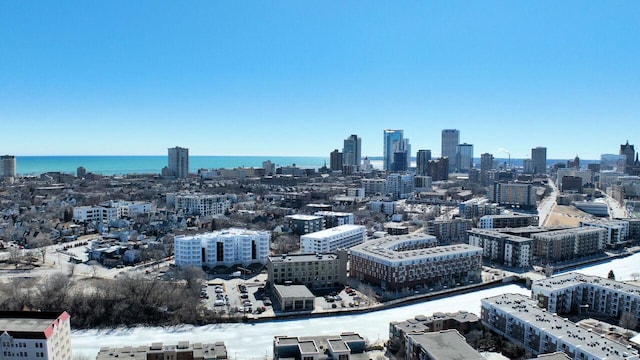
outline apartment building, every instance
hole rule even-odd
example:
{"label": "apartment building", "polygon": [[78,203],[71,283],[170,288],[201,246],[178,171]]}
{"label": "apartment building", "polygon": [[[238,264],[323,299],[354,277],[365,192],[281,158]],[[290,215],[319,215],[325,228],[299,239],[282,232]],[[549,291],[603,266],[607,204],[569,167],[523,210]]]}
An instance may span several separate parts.
{"label": "apartment building", "polygon": [[375,213],[382,213],[389,216],[395,214],[396,210],[396,202],[394,201],[377,200],[373,200],[369,202],[369,210]]}
{"label": "apartment building", "polygon": [[481,300],[481,319],[484,326],[536,355],[561,351],[572,359],[581,360],[610,360],[615,359],[635,360],[639,359],[637,351],[617,342],[608,339],[596,333],[591,332],[562,317],[537,306],[535,301],[521,294],[505,294]]}
{"label": "apartment building", "polygon": [[414,192],[414,174],[402,174],[394,173],[388,175],[386,179],[385,194],[389,195],[395,200],[408,198],[412,196]]}
{"label": "apartment building", "polygon": [[305,337],[275,336],[273,343],[273,360],[288,359],[319,360],[343,360],[369,358],[356,355],[364,355],[366,347],[366,341],[363,337],[356,333],[343,333],[336,336],[313,336]]}
{"label": "apartment building", "polygon": [[296,284],[305,285],[311,289],[319,289],[335,287],[346,284],[347,270],[347,253],[344,249],[335,253],[323,254],[303,254],[272,256],[268,257],[267,264],[268,279],[271,284]]}
{"label": "apartment building", "polygon": [[487,215],[483,216],[479,219],[478,228],[485,229],[508,228],[514,228],[532,226],[538,226],[539,222],[539,217],[536,215],[514,214],[506,214],[502,215]]}
{"label": "apartment building", "polygon": [[534,241],[534,256],[547,264],[550,263],[567,260],[598,254],[603,252],[607,233],[606,229],[591,227],[582,227],[578,228],[574,228],[537,233],[530,235]]}
{"label": "apartment building", "polygon": [[459,284],[467,284],[471,282],[479,282],[482,263],[482,248],[464,244],[435,247],[437,241],[435,237],[426,235],[417,235],[391,236],[368,241],[363,244],[351,248],[350,277],[379,286],[384,290],[393,291],[413,288],[417,286],[436,287],[453,286]]}
{"label": "apartment building", "polygon": [[389,326],[389,335],[390,343],[398,344],[405,343],[408,334],[421,334],[431,332],[435,332],[454,329],[463,334],[466,334],[473,330],[480,328],[480,320],[475,314],[464,311],[460,311],[455,313],[447,313],[437,312],[429,316],[419,315],[404,321],[391,322]]}
{"label": "apartment building", "polygon": [[66,311],[62,312],[0,311],[0,359],[39,359],[72,360],[72,355],[70,325],[70,316]]}
{"label": "apartment building", "polygon": [[270,233],[263,231],[255,231],[232,228],[221,231],[217,231],[194,235],[181,235],[174,238],[175,265],[180,266],[201,266],[214,267],[219,265],[230,266],[236,264],[248,265],[252,263],[266,263],[269,252]]}
{"label": "apartment building", "polygon": [[539,305],[551,312],[560,314],[571,313],[577,313],[587,308],[589,312],[619,318],[622,313],[628,312],[633,314],[637,320],[640,320],[640,287],[604,278],[576,273],[569,273],[533,282],[531,289],[533,298],[537,300]]}
{"label": "apartment building", "polygon": [[191,343],[188,341],[181,341],[176,344],[164,344],[161,342],[153,343],[149,346],[127,346],[119,348],[111,347],[102,347],[97,356],[96,360],[104,360],[121,359],[123,358],[137,360],[165,360],[169,359],[192,360],[211,360],[228,359],[228,354],[224,342],[206,343]]}
{"label": "apartment building", "polygon": [[485,199],[481,200],[475,199],[470,200],[466,201],[459,204],[459,213],[462,218],[467,219],[479,218],[485,215],[496,215],[501,214],[505,207],[500,206],[497,204],[489,202]]}
{"label": "apartment building", "polygon": [[323,228],[326,229],[338,226],[345,225],[354,225],[354,214],[352,213],[339,212],[327,211],[318,211],[313,214],[316,216],[322,216],[323,220]]}
{"label": "apartment building", "polygon": [[621,246],[625,244],[629,238],[629,222],[624,220],[596,220],[594,221],[580,221],[579,226],[582,227],[596,227],[605,229],[607,232],[605,246],[610,247],[617,247]]}
{"label": "apartment building", "polygon": [[488,189],[487,197],[490,201],[504,206],[528,209],[532,209],[536,208],[536,191],[532,184],[500,183],[494,181],[494,184],[489,186]]}
{"label": "apartment building", "polygon": [[457,219],[437,220],[427,221],[427,234],[434,236],[438,239],[438,245],[447,245],[457,243],[468,243],[468,236],[467,231],[472,229],[472,220],[468,219],[463,219],[455,218]]}
{"label": "apartment building", "polygon": [[285,225],[291,229],[295,234],[302,235],[320,231],[323,229],[323,222],[324,220],[322,216],[314,215],[295,214],[285,216]]}
{"label": "apartment building", "polygon": [[191,193],[181,194],[175,194],[171,193],[166,195],[167,205],[174,205],[176,210],[192,215],[208,216],[219,215],[223,214],[232,207],[232,203],[236,201],[236,195],[232,194],[224,194],[220,195],[208,194],[195,194]]}
{"label": "apartment building", "polygon": [[386,190],[386,179],[362,179],[361,182],[363,188],[366,196],[370,196],[381,195],[385,194]]}
{"label": "apartment building", "polygon": [[420,360],[424,359],[437,360],[449,360],[453,359],[476,360],[485,360],[486,358],[479,353],[468,344],[463,336],[455,329],[443,331],[408,335],[405,348],[404,358],[410,360]]}
{"label": "apartment building", "polygon": [[468,231],[468,240],[469,244],[483,249],[483,258],[488,261],[507,266],[517,268],[526,268],[530,266],[532,262],[534,242],[533,239],[523,237],[487,229],[472,229]]}
{"label": "apartment building", "polygon": [[359,225],[343,225],[319,231],[300,236],[300,245],[301,253],[306,254],[325,253],[334,252],[340,249],[347,249],[362,243],[366,240],[366,230],[365,226]]}

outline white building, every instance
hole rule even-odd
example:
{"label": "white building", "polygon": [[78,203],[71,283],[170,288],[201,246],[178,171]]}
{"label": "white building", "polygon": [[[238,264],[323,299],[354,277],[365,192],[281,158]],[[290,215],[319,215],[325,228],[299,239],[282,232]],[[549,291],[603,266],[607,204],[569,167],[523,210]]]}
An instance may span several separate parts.
{"label": "white building", "polygon": [[301,253],[306,254],[335,252],[339,249],[347,249],[353,246],[361,244],[366,240],[366,227],[359,225],[342,225],[339,226],[301,236],[300,241]]}
{"label": "white building", "polygon": [[70,324],[70,315],[66,312],[55,312],[2,311],[0,315],[0,359],[40,359],[71,360],[72,356]]}
{"label": "white building", "polygon": [[177,212],[178,211],[183,211],[189,214],[204,216],[208,216],[224,214],[227,210],[231,208],[231,204],[236,201],[236,196],[232,194],[215,195],[211,194],[172,194],[166,194],[167,205],[174,205]]}
{"label": "white building", "polygon": [[393,215],[396,211],[396,202],[394,201],[374,200],[369,202],[369,210],[376,213],[382,213],[386,215]]}
{"label": "white building", "polygon": [[622,220],[598,220],[594,221],[580,221],[579,226],[581,227],[590,226],[595,227],[602,228],[607,230],[606,246],[611,247],[615,247],[624,244],[628,240],[629,236],[629,222]]}
{"label": "white building", "polygon": [[110,201],[100,203],[98,206],[88,206],[74,207],[73,212],[73,220],[78,222],[93,221],[109,221],[127,217],[132,217],[150,212],[152,207],[151,203],[143,202]]}
{"label": "white building", "polygon": [[604,359],[635,360],[639,359],[637,351],[624,345],[581,327],[570,321],[551,312],[537,306],[535,301],[521,294],[504,294],[481,300],[481,317],[483,325],[535,355],[561,351],[572,359],[581,360],[599,360]]}
{"label": "white building", "polygon": [[412,196],[414,192],[414,174],[401,174],[395,173],[387,176],[386,180],[385,193],[391,195],[395,199],[404,199],[408,198]]}
{"label": "white building", "polygon": [[327,211],[316,211],[314,215],[323,217],[323,223],[324,229],[330,228],[343,225],[354,225],[354,214],[352,213],[339,212]]}
{"label": "white building", "polygon": [[248,265],[252,263],[266,263],[269,252],[270,233],[266,232],[232,228],[226,230],[194,235],[175,236],[174,242],[175,264],[179,266],[203,266],[214,267],[218,265],[230,266],[236,264]]}

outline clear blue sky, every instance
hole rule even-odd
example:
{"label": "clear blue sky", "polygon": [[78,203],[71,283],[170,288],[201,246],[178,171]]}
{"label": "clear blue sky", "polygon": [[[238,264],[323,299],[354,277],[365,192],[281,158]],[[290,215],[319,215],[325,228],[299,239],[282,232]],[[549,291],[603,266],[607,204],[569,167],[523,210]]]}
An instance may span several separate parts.
{"label": "clear blue sky", "polygon": [[423,148],[440,154],[440,130],[454,127],[461,131],[461,141],[474,144],[475,156],[487,151],[499,157],[498,148],[508,149],[514,158],[528,157],[533,146],[547,146],[549,158],[598,158],[603,153],[615,153],[626,140],[640,147],[640,6],[639,1],[312,1],[30,1],[8,0],[0,3],[0,152],[17,155],[166,154],[166,147],[185,146],[195,155],[327,155],[352,133],[362,136],[362,155],[381,156],[383,147],[383,128],[403,129],[414,151]]}

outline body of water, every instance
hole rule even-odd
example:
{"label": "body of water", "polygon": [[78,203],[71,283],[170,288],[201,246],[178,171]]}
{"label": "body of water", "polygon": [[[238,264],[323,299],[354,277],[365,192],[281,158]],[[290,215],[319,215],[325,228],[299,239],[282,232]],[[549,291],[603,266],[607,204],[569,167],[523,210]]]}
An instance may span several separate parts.
{"label": "body of water", "polygon": [[[518,285],[511,284],[503,286],[395,308],[367,313],[315,318],[284,320],[256,323],[218,324],[198,327],[188,326],[177,328],[147,327],[139,327],[127,329],[73,331],[72,336],[72,346],[74,355],[84,355],[94,359],[102,346],[115,347],[149,345],[153,342],[163,342],[167,344],[176,344],[180,341],[211,343],[224,340],[231,359],[263,359],[268,356],[272,356],[273,337],[282,335],[293,336],[335,335],[345,332],[357,332],[372,342],[388,339],[389,322],[406,320],[420,314],[429,315],[435,312],[453,312],[464,310],[480,315],[480,299],[507,293],[516,293],[530,295],[530,290]],[[576,272],[605,277],[612,268],[618,280],[628,280],[632,278],[631,274],[639,271],[640,254],[580,268]]]}
{"label": "body of water", "polygon": [[[75,174],[78,167],[82,166],[86,168],[87,172],[104,175],[145,174],[160,174],[163,167],[167,166],[167,156],[16,156],[17,175],[37,175],[47,172],[59,172]],[[326,161],[329,167],[329,159],[322,157],[248,156],[189,156],[189,172],[196,173],[199,168],[211,169],[245,167],[262,167],[263,161],[269,160],[277,166],[290,166],[294,164],[302,168],[321,168]]]}

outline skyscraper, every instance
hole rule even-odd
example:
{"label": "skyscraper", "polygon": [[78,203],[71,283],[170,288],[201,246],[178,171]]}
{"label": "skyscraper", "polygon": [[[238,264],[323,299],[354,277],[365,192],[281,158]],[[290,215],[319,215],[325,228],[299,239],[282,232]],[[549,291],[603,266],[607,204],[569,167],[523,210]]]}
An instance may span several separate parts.
{"label": "skyscraper", "polygon": [[459,130],[455,129],[442,129],[441,150],[441,156],[449,158],[449,172],[453,172],[457,168],[456,159],[456,148],[459,143]]}
{"label": "skyscraper", "polygon": [[176,148],[168,148],[168,169],[169,175],[178,178],[187,178],[189,171],[189,148],[174,147]]}
{"label": "skyscraper", "polygon": [[9,177],[13,178],[16,177],[16,161],[15,156],[11,155],[4,155],[0,157],[0,177],[5,177],[9,178]]}
{"label": "skyscraper", "polygon": [[420,149],[422,150],[418,150],[416,157],[416,175],[421,176],[427,176],[428,172],[429,160],[431,160],[431,151],[429,150],[424,150]]}
{"label": "skyscraper", "polygon": [[403,138],[403,130],[395,130],[385,129],[383,134],[384,138],[383,169],[386,171],[392,171],[392,165],[394,161],[394,153],[401,151],[406,151],[405,146],[406,145]]}
{"label": "skyscraper", "polygon": [[628,166],[633,166],[634,164],[635,152],[634,145],[630,145],[628,141],[624,144],[620,145],[620,149],[619,154],[622,155],[626,156],[626,161],[625,165]]}
{"label": "skyscraper", "polygon": [[480,169],[480,178],[481,184],[485,186],[489,184],[489,179],[488,172],[494,168],[494,158],[492,154],[488,153],[481,154]]}
{"label": "skyscraper", "polygon": [[344,140],[343,151],[343,165],[347,165],[355,167],[354,171],[359,171],[361,163],[361,138],[356,135],[351,135],[346,139]]}
{"label": "skyscraper", "polygon": [[462,172],[468,172],[473,166],[473,145],[465,143],[464,144],[460,144],[456,146],[456,157],[457,171]]}
{"label": "skyscraper", "polygon": [[547,160],[547,151],[546,147],[536,147],[531,150],[531,157],[533,164],[533,174],[547,174],[547,168],[546,164]]}
{"label": "skyscraper", "polygon": [[330,153],[330,169],[333,171],[342,171],[343,165],[343,153],[342,153],[338,151],[340,150],[336,149],[334,151]]}

